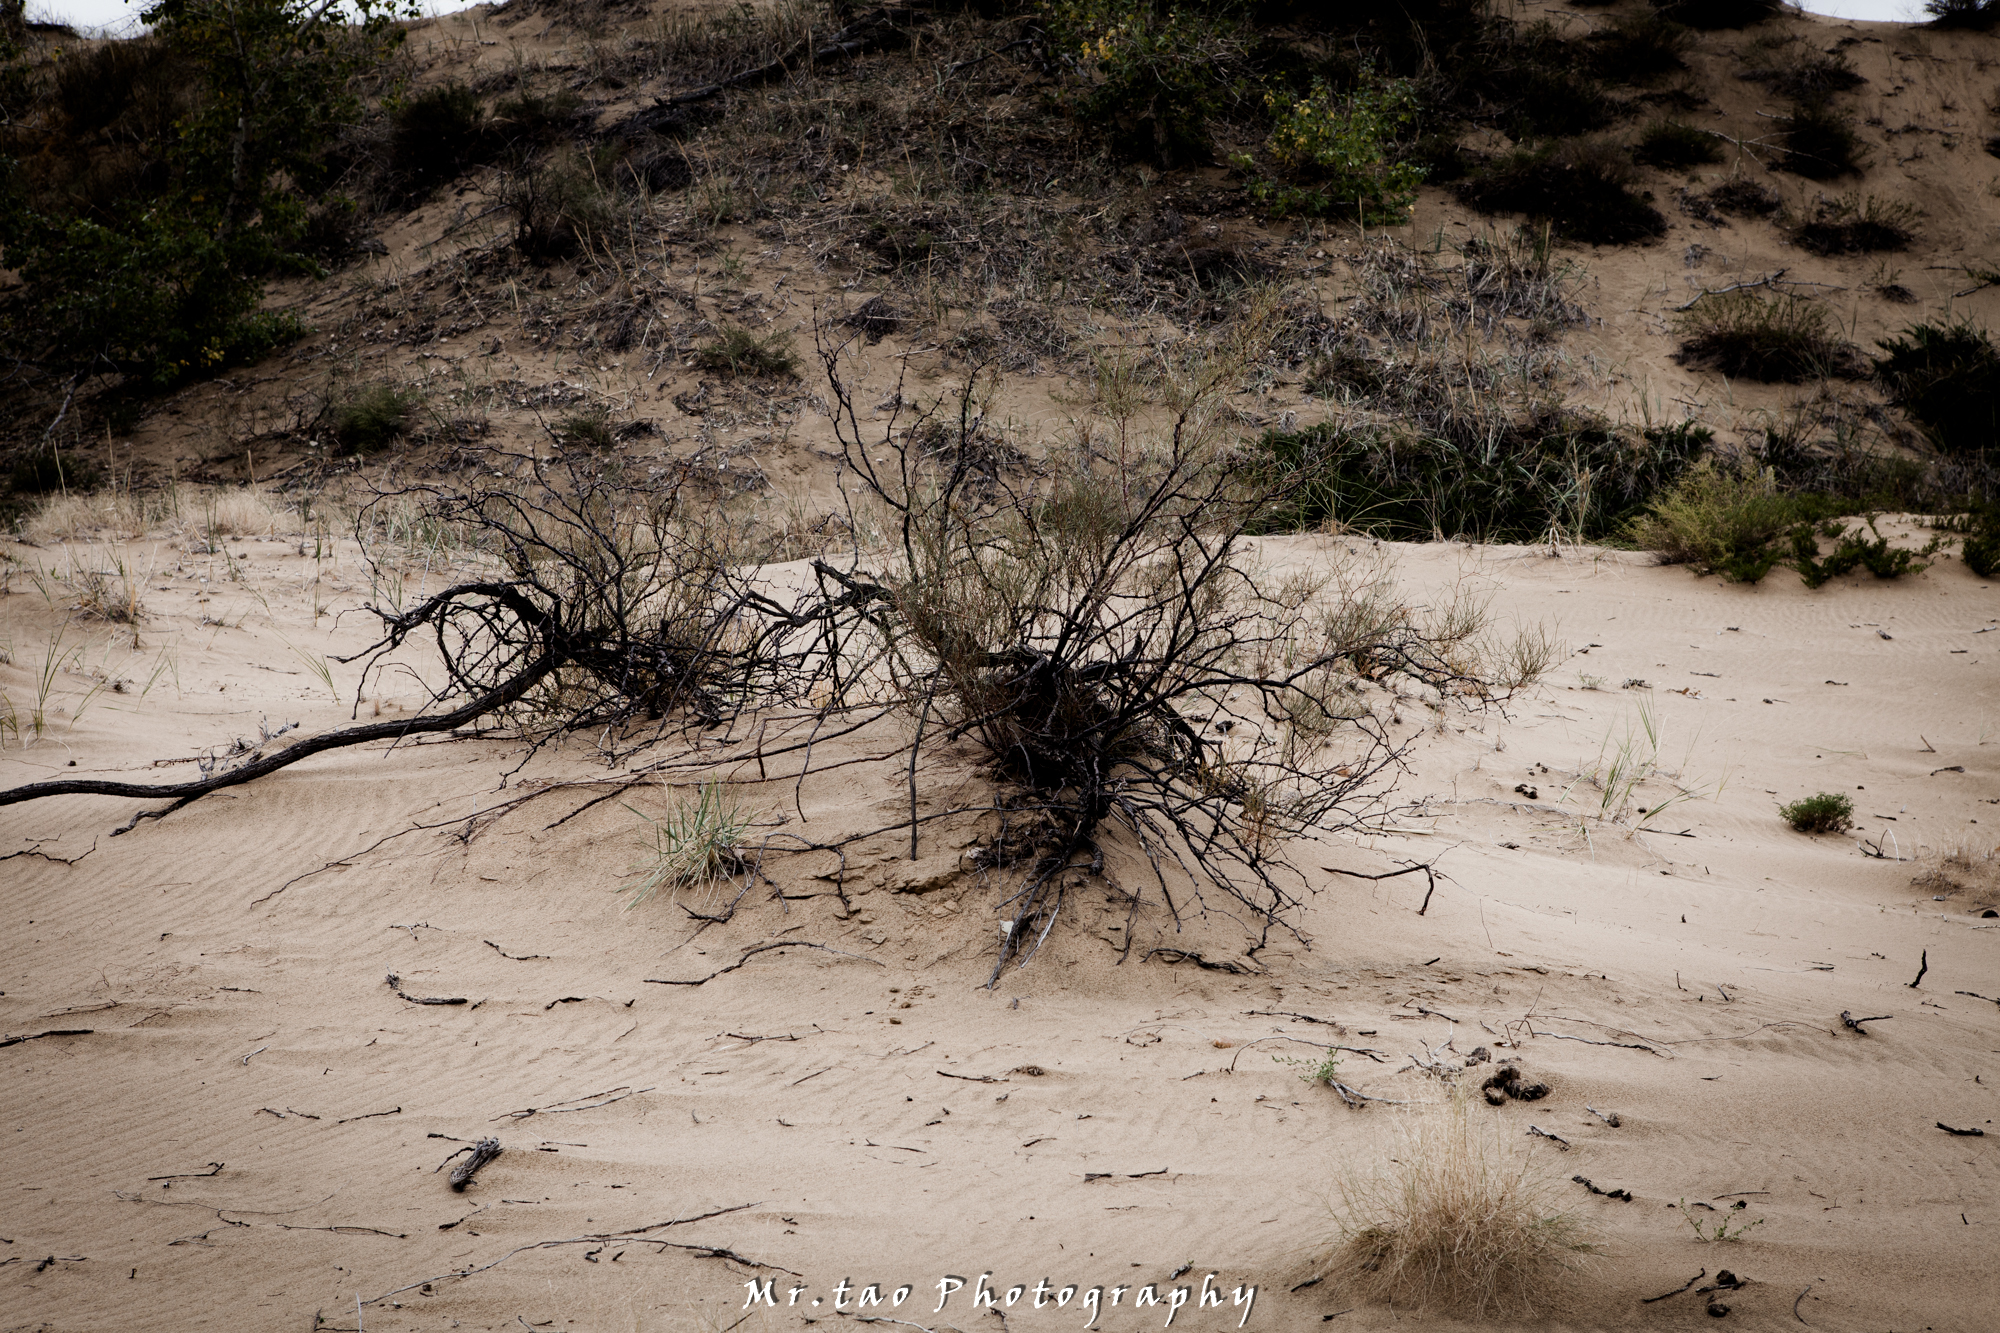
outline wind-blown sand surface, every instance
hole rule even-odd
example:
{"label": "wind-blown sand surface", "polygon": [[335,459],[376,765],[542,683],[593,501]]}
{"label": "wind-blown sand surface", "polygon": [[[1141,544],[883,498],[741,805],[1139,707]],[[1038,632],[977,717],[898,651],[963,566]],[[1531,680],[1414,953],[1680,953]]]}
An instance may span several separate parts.
{"label": "wind-blown sand surface", "polygon": [[[1504,622],[1547,623],[1574,653],[1505,716],[1448,714],[1418,742],[1387,832],[1294,846],[1311,895],[1298,930],[1246,960],[1235,927],[1145,914],[1121,963],[1126,908],[1100,892],[989,991],[1000,883],[960,869],[964,837],[927,836],[915,867],[889,838],[836,883],[830,856],[769,857],[783,902],[753,895],[727,924],[705,925],[663,899],[622,910],[639,821],[616,800],[558,824],[591,793],[564,790],[491,818],[527,782],[607,776],[580,746],[536,759],[501,792],[519,747],[476,740],[328,754],[112,837],[138,803],[75,797],[0,810],[0,894],[12,915],[0,952],[0,1035],[89,1028],[0,1048],[0,1329],[356,1329],[386,1329],[755,1329],[837,1324],[835,1284],[914,1287],[905,1304],[862,1311],[936,1330],[1083,1328],[1082,1297],[1036,1310],[1034,1283],[1131,1288],[1097,1328],[1160,1327],[1168,1307],[1131,1308],[1143,1285],[1222,1289],[1224,1306],[1180,1310],[1179,1328],[1452,1328],[1307,1285],[1330,1240],[1338,1178],[1393,1153],[1401,1107],[1350,1108],[1272,1057],[1318,1055],[1292,1038],[1349,1045],[1339,1077],[1371,1097],[1422,1103],[1445,1093],[1410,1057],[1492,1047],[1553,1088],[1546,1100],[1486,1109],[1550,1169],[1636,1195],[1630,1203],[1563,1186],[1609,1248],[1556,1302],[1553,1328],[1668,1328],[1710,1323],[1696,1293],[1642,1305],[1702,1270],[1742,1276],[1726,1323],[1751,1328],[1990,1330],[2000,1292],[1999,1006],[2000,930],[1989,852],[2000,838],[2000,593],[1949,559],[1913,579],[1730,587],[1623,552],[1371,544],[1312,536],[1264,542],[1273,563],[1385,558],[1415,601],[1470,580]],[[302,662],[365,643],[366,575],[252,538],[221,558],[132,542],[150,615],[137,629],[69,621],[63,642],[125,692],[61,674],[39,743],[0,752],[0,785],[71,774],[139,774],[286,720],[328,728],[347,714]],[[754,809],[819,836],[891,822],[906,798],[888,723],[815,761],[861,760],[805,781],[748,788]],[[22,717],[65,606],[16,584],[0,603],[1,685]],[[1605,820],[1587,773],[1641,727],[1642,707],[1660,729],[1660,776],[1634,794],[1656,816]],[[1844,837],[1794,834],[1776,805],[1824,789],[1853,795],[1859,829]],[[1702,1245],[1672,1205],[1686,1198],[1762,1221],[1739,1242]],[[976,755],[934,752],[919,775],[927,802],[978,786]],[[494,1134],[506,1151],[458,1195],[437,1168],[462,1144]],[[979,1276],[1031,1289],[1000,1318],[968,1304]],[[1957,848],[1975,859],[1964,889],[1912,883]],[[1424,914],[1425,878],[1354,879],[1432,857],[1443,874]],[[363,716],[416,702],[393,675],[367,688]],[[768,951],[700,986],[682,986],[781,939],[837,949]],[[1236,974],[1144,954],[1164,944],[1245,969]],[[745,1316],[746,1282],[768,1278],[780,1305]],[[45,569],[90,551],[8,546]],[[970,1281],[935,1315],[944,1275]],[[1891,1016],[1849,1032],[1839,1014]]]}

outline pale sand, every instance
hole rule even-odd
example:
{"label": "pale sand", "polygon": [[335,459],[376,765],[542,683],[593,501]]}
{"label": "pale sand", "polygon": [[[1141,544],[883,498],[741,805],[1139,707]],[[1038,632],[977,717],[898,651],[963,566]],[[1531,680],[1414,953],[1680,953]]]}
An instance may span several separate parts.
{"label": "pale sand", "polygon": [[[136,803],[79,797],[0,811],[6,851],[45,850],[0,865],[13,922],[0,953],[0,1032],[94,1029],[0,1049],[0,1329],[352,1327],[356,1301],[513,1254],[500,1267],[365,1306],[365,1328],[730,1329],[753,1274],[809,1290],[742,1329],[801,1327],[841,1278],[917,1288],[895,1316],[927,1328],[998,1328],[960,1293],[933,1318],[942,1275],[1028,1285],[1255,1284],[1254,1328],[1448,1328],[1303,1283],[1328,1242],[1334,1180],[1391,1152],[1399,1108],[1350,1109],[1275,1061],[1332,1030],[1250,1010],[1333,1018],[1385,1062],[1347,1055],[1342,1079],[1376,1097],[1426,1102],[1443,1094],[1408,1058],[1453,1037],[1458,1052],[1509,1037],[1549,1098],[1488,1111],[1553,1169],[1636,1194],[1629,1204],[1567,1189],[1610,1251],[1561,1295],[1545,1328],[1667,1328],[1706,1322],[1697,1294],[1641,1305],[1702,1269],[1741,1274],[1728,1326],[1839,1330],[1992,1328],[2000,1183],[1994,1143],[1935,1129],[1992,1125],[2000,1007],[1955,991],[2000,995],[1993,881],[1940,902],[1910,882],[1949,849],[2000,843],[2000,636],[2000,596],[1952,559],[1896,584],[1849,578],[1812,593],[1782,570],[1756,588],[1726,586],[1628,553],[1446,546],[1382,548],[1417,600],[1468,578],[1492,591],[1500,621],[1547,622],[1577,650],[1504,719],[1455,714],[1418,744],[1399,794],[1431,801],[1396,834],[1293,848],[1313,895],[1298,923],[1312,947],[1278,940],[1243,977],[1138,957],[1155,941],[1242,962],[1240,930],[1146,914],[1132,959],[1119,964],[1116,909],[1091,896],[1031,965],[987,991],[1000,886],[966,874],[919,895],[879,888],[955,869],[964,837],[927,837],[918,868],[898,868],[895,837],[853,862],[850,917],[824,878],[832,858],[773,855],[768,869],[793,901],[748,900],[731,923],[702,930],[664,899],[626,913],[615,890],[634,856],[636,819],[614,801],[556,829],[567,793],[481,823],[515,751],[493,742],[330,754],[111,838]],[[136,655],[119,628],[72,624],[89,664],[137,682],[0,756],[0,784],[146,768],[283,719],[332,727],[344,716],[291,650],[348,651],[363,641],[366,582],[349,552],[318,593],[347,614],[311,625],[310,560],[252,538],[247,582],[228,582],[222,561],[159,547]],[[1644,700],[1664,726],[1663,763],[1709,797],[1669,807],[1643,833],[1593,818],[1599,793],[1565,780],[1636,723]],[[896,820],[902,770],[883,760],[807,780],[798,796],[813,837]],[[60,609],[16,584],[0,604],[8,697],[26,699]],[[1859,833],[1809,839],[1779,821],[1776,804],[1825,788],[1855,796]],[[1700,1245],[1670,1205],[1742,1194],[1761,1225],[1729,1245]],[[456,1146],[495,1133],[506,1151],[460,1196],[436,1169]],[[1371,883],[1328,875],[1435,855],[1448,876],[1421,917],[1422,876]],[[690,1249],[599,1243],[515,1249],[723,1210],[736,1211],[648,1234]],[[977,791],[970,753],[926,760],[926,800]],[[858,953],[770,952],[699,989],[646,983],[703,976],[781,937]],[[1366,543],[1306,537],[1264,543],[1273,563],[1323,561]],[[1034,1310],[1032,1292],[1004,1316],[1010,1329],[1083,1327],[1079,1306]],[[576,747],[530,766],[530,777],[602,775]],[[281,884],[416,824],[438,825],[283,889]],[[879,729],[821,761],[889,752],[902,732]],[[1175,1327],[1234,1328],[1242,1311],[1189,1308]],[[1099,1328],[1155,1327],[1131,1291]],[[800,829],[788,782],[751,798]],[[477,1000],[455,1007],[407,1004],[382,981],[394,969],[408,994]],[[1838,1028],[1839,1012],[1894,1015],[1861,1036]],[[51,703],[72,708],[89,682],[66,674]],[[508,1118],[596,1093],[596,1109]],[[135,699],[163,645],[174,667]],[[46,567],[61,551],[7,545]]]}

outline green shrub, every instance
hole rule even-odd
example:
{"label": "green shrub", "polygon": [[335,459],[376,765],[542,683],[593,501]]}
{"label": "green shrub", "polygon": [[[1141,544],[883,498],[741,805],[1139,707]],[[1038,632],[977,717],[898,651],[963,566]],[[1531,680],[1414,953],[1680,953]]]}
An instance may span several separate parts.
{"label": "green shrub", "polygon": [[2000,352],[1987,330],[1963,318],[1953,323],[1921,323],[1907,328],[1901,337],[1878,343],[1887,355],[1876,362],[1876,373],[1889,389],[1891,401],[1901,408],[1948,454],[1990,456],[2000,433]]}
{"label": "green shrub", "polygon": [[1865,149],[1855,130],[1852,115],[1834,107],[1825,99],[1812,99],[1795,104],[1781,139],[1783,151],[1779,166],[1783,169],[1814,180],[1827,180],[1860,172],[1866,160]]}
{"label": "green shrub", "polygon": [[1783,0],[1652,0],[1653,7],[1666,16],[1689,27],[1704,30],[1739,29],[1757,25],[1779,15],[1784,9]]}
{"label": "green shrub", "polygon": [[[1821,526],[1808,522],[1796,525],[1790,535],[1791,556],[1789,562],[1800,574],[1805,586],[1813,590],[1834,578],[1862,567],[1879,579],[1892,579],[1928,568],[1921,558],[1926,553],[1892,546],[1869,521],[1868,530],[1876,534],[1871,538],[1862,536],[1861,527],[1850,532],[1837,522]],[[1818,542],[1822,534],[1836,539],[1835,549],[1821,558]]]}
{"label": "green shrub", "polygon": [[1706,296],[1677,318],[1681,360],[1706,366],[1732,377],[1776,383],[1793,383],[1852,371],[1855,351],[1839,337],[1831,312],[1807,298],[1783,294],[1771,300],[1752,290]]}
{"label": "green shrub", "polygon": [[[1285,180],[1253,180],[1250,193],[1276,215],[1322,216],[1350,210],[1369,223],[1406,223],[1413,211],[1417,185],[1425,178],[1422,167],[1390,158],[1396,137],[1415,121],[1417,106],[1410,81],[1368,78],[1346,95],[1337,95],[1317,76],[1304,98],[1267,94],[1266,105],[1275,123],[1266,145]],[[1252,167],[1251,159],[1243,155],[1234,160],[1240,169]]]}
{"label": "green shrub", "polygon": [[1559,235],[1592,243],[1621,244],[1657,236],[1667,229],[1664,215],[1629,189],[1632,169],[1609,144],[1567,140],[1541,147],[1523,147],[1483,168],[1458,186],[1459,198],[1484,213],[1513,211],[1548,220]]}
{"label": "green shrub", "polygon": [[515,246],[525,257],[543,263],[567,257],[590,243],[601,243],[615,233],[621,219],[616,194],[601,184],[583,161],[567,158],[523,169],[512,176],[502,191],[502,199],[513,209],[516,219]]}
{"label": "green shrub", "polygon": [[10,469],[10,485],[17,494],[42,494],[66,491],[87,491],[95,489],[102,480],[101,470],[92,462],[72,452],[67,457],[48,445],[18,457]]}
{"label": "green shrub", "polygon": [[1774,63],[1752,69],[1744,77],[1768,85],[1777,95],[1796,102],[1810,102],[1823,100],[1835,93],[1851,90],[1867,80],[1854,69],[1844,51],[1827,52],[1809,48],[1795,49],[1788,43],[1768,49]]}
{"label": "green shrub", "polygon": [[1811,834],[1844,832],[1852,826],[1853,802],[1845,793],[1822,793],[1782,806],[1779,813],[1795,830]]}
{"label": "green shrub", "polygon": [[1327,423],[1296,432],[1268,431],[1255,446],[1264,475],[1280,482],[1281,501],[1259,525],[1266,531],[1309,530],[1332,524],[1402,540],[1465,536],[1495,541],[1535,542],[1556,531],[1585,539],[1612,533],[1653,494],[1676,479],[1708,437],[1702,429],[1652,432],[1636,440],[1584,414],[1570,412],[1519,424],[1505,437],[1472,442],[1373,427],[1348,427]]}
{"label": "green shrub", "polygon": [[1687,26],[1655,13],[1647,14],[1625,14],[1614,17],[1608,26],[1593,34],[1590,40],[1596,46],[1595,65],[1604,76],[1634,83],[1647,82],[1685,67],[1684,55],[1692,44],[1693,34]]}
{"label": "green shrub", "polygon": [[1969,570],[1980,578],[1993,578],[2000,575],[2000,507],[1992,507],[1975,516],[1963,541],[1961,557]]}
{"label": "green shrub", "polygon": [[1085,73],[1089,82],[1080,107],[1091,125],[1105,136],[1114,152],[1123,157],[1168,166],[1205,163],[1211,152],[1210,119],[1219,112],[1229,82],[1226,71],[1241,58],[1235,22],[1216,6],[1171,5],[1160,0],[1051,0],[1044,12],[1053,46]]}
{"label": "green shrub", "polygon": [[389,385],[374,385],[361,390],[336,406],[332,414],[332,433],[339,453],[366,455],[383,449],[403,433],[418,398],[415,393]]}
{"label": "green shrub", "polygon": [[1798,523],[1801,514],[1797,502],[1779,493],[1771,473],[1727,468],[1705,459],[1687,470],[1671,488],[1654,498],[1628,528],[1628,536],[1637,546],[1655,552],[1663,563],[1688,564],[1699,572],[1720,574],[1727,581],[1756,583],[1783,558],[1774,542]]}
{"label": "green shrub", "polygon": [[1943,29],[1989,30],[2000,24],[2000,0],[1928,0],[1923,10],[1931,16],[1931,26]]}
{"label": "green shrub", "polygon": [[1665,120],[1649,125],[1642,134],[1633,154],[1637,161],[1662,168],[1675,169],[1720,161],[1722,157],[1721,141],[1717,136],[1678,121]]}
{"label": "green shrub", "polygon": [[566,448],[586,448],[602,452],[610,449],[615,441],[608,417],[602,410],[564,416],[550,432],[556,444]]}
{"label": "green shrub", "polygon": [[1721,212],[1736,216],[1767,216],[1777,211],[1782,206],[1779,197],[1767,187],[1754,181],[1738,177],[1713,188],[1700,198]]}
{"label": "green shrub", "polygon": [[1905,249],[1914,238],[1913,225],[1918,210],[1911,204],[1870,195],[1819,201],[1811,218],[1792,229],[1792,241],[1810,252],[1825,256],[1848,253],[1864,253]]}
{"label": "green shrub", "polygon": [[488,128],[483,107],[474,92],[455,81],[425,91],[396,107],[391,116],[392,170],[405,197],[420,197],[452,178],[482,155]]}
{"label": "green shrub", "polygon": [[794,378],[798,375],[799,362],[788,335],[780,331],[760,339],[746,329],[733,326],[712,342],[696,350],[693,360],[699,368],[732,376],[774,376]]}

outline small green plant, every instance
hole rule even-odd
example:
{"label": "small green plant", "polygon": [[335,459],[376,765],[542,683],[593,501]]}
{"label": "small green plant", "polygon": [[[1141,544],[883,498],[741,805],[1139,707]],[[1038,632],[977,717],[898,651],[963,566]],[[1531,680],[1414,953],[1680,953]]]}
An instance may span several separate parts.
{"label": "small green plant", "polygon": [[664,814],[657,819],[626,803],[626,808],[648,825],[644,838],[646,850],[625,887],[629,908],[638,906],[665,889],[671,898],[684,890],[705,895],[727,881],[737,866],[737,851],[751,825],[751,817],[720,779],[702,783],[693,794],[671,799]]}
{"label": "small green plant", "polygon": [[1335,1052],[1328,1050],[1324,1056],[1317,1059],[1278,1055],[1273,1056],[1274,1062],[1293,1068],[1300,1079],[1310,1085],[1321,1085],[1331,1082],[1337,1074],[1341,1062]]}
{"label": "small green plant", "polygon": [[392,385],[378,384],[361,389],[334,408],[331,421],[332,433],[340,453],[367,455],[385,448],[404,431],[411,412],[418,400],[415,393]]}
{"label": "small green plant", "polygon": [[393,108],[390,146],[395,178],[405,198],[418,199],[449,180],[482,154],[489,131],[486,113],[477,95],[463,85],[453,81],[428,89]]}
{"label": "small green plant", "polygon": [[569,415],[562,418],[549,433],[560,447],[589,449],[601,452],[611,449],[615,441],[607,414],[600,410]]}
{"label": "small green plant", "polygon": [[1663,120],[1648,126],[1633,149],[1634,160],[1650,165],[1672,169],[1717,162],[1722,158],[1721,140],[1711,133],[1675,120]]}
{"label": "small green plant", "polygon": [[1812,834],[1844,832],[1852,826],[1853,802],[1847,794],[1822,792],[1780,807],[1779,813],[1796,831]]}
{"label": "small green plant", "polygon": [[[1321,216],[1350,210],[1367,223],[1408,223],[1425,171],[1414,163],[1391,159],[1395,139],[1416,121],[1417,99],[1409,80],[1381,80],[1370,75],[1346,95],[1336,95],[1323,79],[1314,78],[1310,92],[1302,98],[1271,91],[1265,100],[1275,124],[1266,146],[1286,180],[1256,179],[1251,186],[1251,195],[1277,215]],[[1232,159],[1239,168],[1249,170],[1255,165],[1246,154]]]}
{"label": "small green plant", "polygon": [[[1733,1242],[1739,1240],[1752,1229],[1763,1222],[1762,1218],[1741,1222],[1735,1220],[1745,1209],[1745,1203],[1740,1201],[1729,1209],[1717,1211],[1705,1208],[1700,1204],[1691,1205],[1683,1198],[1676,1207],[1684,1220],[1692,1227],[1698,1240],[1707,1243]],[[1698,1210],[1715,1212],[1714,1216],[1705,1223]]]}
{"label": "small green plant", "polygon": [[1990,508],[1973,518],[1961,549],[1961,558],[1972,573],[1981,578],[1993,578],[2000,575],[2000,508]]}
{"label": "small green plant", "polygon": [[799,362],[788,335],[779,330],[761,339],[742,327],[731,327],[713,341],[697,349],[693,359],[696,366],[702,369],[734,376],[766,376],[796,378],[799,372]]}
{"label": "small green plant", "polygon": [[1857,354],[1839,335],[1831,312],[1808,298],[1788,294],[1769,299],[1751,290],[1704,296],[1677,318],[1681,359],[1717,370],[1728,376],[1777,383],[1794,383],[1851,369]]}

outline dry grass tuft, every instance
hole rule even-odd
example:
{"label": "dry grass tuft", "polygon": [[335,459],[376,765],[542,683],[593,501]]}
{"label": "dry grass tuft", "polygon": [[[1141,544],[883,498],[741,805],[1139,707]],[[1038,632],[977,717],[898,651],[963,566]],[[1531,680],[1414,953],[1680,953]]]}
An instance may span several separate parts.
{"label": "dry grass tuft", "polygon": [[1368,1299],[1415,1309],[1446,1311],[1469,1317],[1528,1317],[1544,1307],[1561,1274],[1596,1249],[1578,1218],[1562,1209],[1556,1200],[1560,1177],[1540,1168],[1527,1150],[1502,1144],[1498,1122],[1481,1116],[1475,1125],[1467,1097],[1462,1093],[1417,1115],[1391,1168],[1379,1166],[1375,1175],[1341,1182],[1340,1239],[1329,1274],[1344,1287]]}

